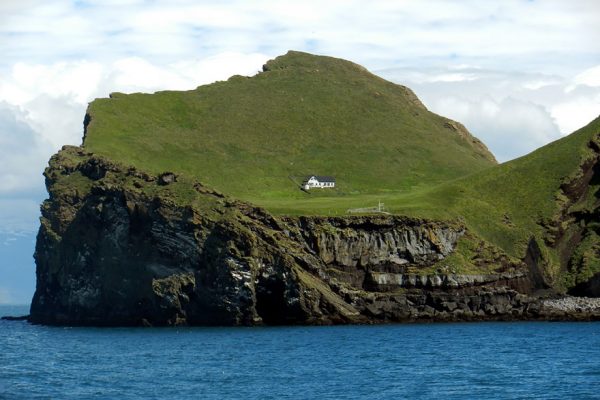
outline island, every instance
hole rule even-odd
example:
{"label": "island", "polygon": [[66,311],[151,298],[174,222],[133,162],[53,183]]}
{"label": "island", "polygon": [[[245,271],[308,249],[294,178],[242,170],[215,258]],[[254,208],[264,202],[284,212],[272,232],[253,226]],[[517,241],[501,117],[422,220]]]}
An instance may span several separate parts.
{"label": "island", "polygon": [[263,71],[252,77],[237,76],[192,90],[126,94],[118,93],[91,102],[85,116],[82,146],[65,146],[51,158],[44,173],[49,197],[41,206],[41,221],[35,252],[37,284],[29,318],[32,323],[59,325],[114,326],[341,324],[429,321],[547,320],[588,320],[600,318],[600,162],[600,117],[572,134],[513,161],[499,164],[484,144],[459,123],[430,112],[409,88],[384,80],[356,64],[340,59],[291,51],[264,64]]}

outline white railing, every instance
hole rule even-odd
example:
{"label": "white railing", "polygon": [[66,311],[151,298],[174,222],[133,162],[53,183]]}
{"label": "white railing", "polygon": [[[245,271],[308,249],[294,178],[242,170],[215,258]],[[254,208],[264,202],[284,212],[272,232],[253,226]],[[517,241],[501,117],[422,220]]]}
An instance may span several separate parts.
{"label": "white railing", "polygon": [[373,213],[390,214],[386,209],[383,202],[378,202],[378,205],[374,207],[358,208],[349,209],[346,211],[348,214],[363,213]]}

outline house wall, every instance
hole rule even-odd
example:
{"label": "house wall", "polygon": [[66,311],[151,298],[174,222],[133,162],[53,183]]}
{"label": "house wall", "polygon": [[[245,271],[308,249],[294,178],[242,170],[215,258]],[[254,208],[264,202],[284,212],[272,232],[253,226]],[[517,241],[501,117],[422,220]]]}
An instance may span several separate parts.
{"label": "house wall", "polygon": [[313,178],[312,178],[307,181],[305,185],[304,184],[305,189],[314,188],[331,188],[335,187],[335,183],[333,182],[320,182],[317,180]]}

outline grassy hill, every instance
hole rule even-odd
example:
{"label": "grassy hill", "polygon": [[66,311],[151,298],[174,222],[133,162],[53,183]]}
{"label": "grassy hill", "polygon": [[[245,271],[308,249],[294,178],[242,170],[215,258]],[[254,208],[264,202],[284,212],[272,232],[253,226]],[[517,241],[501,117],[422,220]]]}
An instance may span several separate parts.
{"label": "grassy hill", "polygon": [[[441,204],[448,204],[452,213],[462,216],[476,233],[501,247],[511,254],[522,257],[529,238],[534,237],[546,253],[549,274],[551,279],[582,280],[583,276],[573,277],[581,273],[591,278],[592,272],[600,272],[600,242],[597,231],[600,190],[598,158],[600,154],[600,117],[585,127],[568,136],[543,147],[528,155],[454,182],[442,185],[426,194],[420,194],[420,200]],[[583,262],[586,271],[566,270],[576,268],[577,262]],[[563,282],[567,287],[578,282]],[[578,261],[576,257],[588,259]]]}
{"label": "grassy hill", "polygon": [[[597,175],[599,119],[569,136],[548,145],[524,157],[499,165],[485,146],[458,123],[429,112],[408,88],[388,82],[349,61],[297,52],[290,52],[267,63],[262,72],[252,77],[239,76],[184,92],[167,91],[154,94],[112,94],[110,99],[98,99],[89,105],[84,147],[90,151],[153,173],[171,171],[200,181],[232,196],[265,207],[275,214],[308,215],[346,215],[347,209],[374,206],[381,200],[390,212],[426,218],[463,220],[472,233],[517,258],[523,258],[530,241],[533,237],[543,253],[547,278],[557,286],[572,287],[600,272],[600,237],[597,232],[600,179]],[[336,190],[314,190],[306,194],[297,187],[305,175],[334,175],[337,179]],[[477,257],[477,239],[465,247],[471,261]]]}
{"label": "grassy hill", "polygon": [[[355,199],[361,196],[380,195],[391,191],[405,193],[418,188],[428,187],[495,165],[495,159],[482,143],[470,135],[462,125],[428,111],[408,88],[385,81],[353,63],[338,59],[297,52],[290,52],[267,63],[263,72],[249,78],[240,76],[185,92],[168,91],[151,94],[112,94],[110,99],[99,99],[90,104],[84,146],[89,150],[152,172],[172,171],[193,176],[207,185],[239,198],[285,212],[309,208],[311,213],[329,213],[314,198]],[[308,195],[297,188],[302,178],[310,174],[336,176],[338,189]]]}
{"label": "grassy hill", "polygon": [[[473,214],[472,220],[477,222],[481,234],[492,235],[494,231],[498,232],[496,242],[507,235],[507,226],[511,230],[518,228],[529,233],[537,233],[541,235],[543,222],[553,220],[569,201],[561,186],[578,178],[586,161],[596,156],[595,152],[589,145],[600,132],[600,117],[585,127],[566,137],[549,144],[521,158],[505,163],[494,168],[439,187],[432,191],[428,198],[450,198],[455,199],[451,207],[467,217]],[[593,194],[596,190],[595,182],[591,182],[586,194]],[[501,227],[485,223],[483,219],[490,221],[504,221]],[[474,218],[474,210],[479,210],[483,218]],[[509,239],[503,246],[509,248],[514,241]]]}

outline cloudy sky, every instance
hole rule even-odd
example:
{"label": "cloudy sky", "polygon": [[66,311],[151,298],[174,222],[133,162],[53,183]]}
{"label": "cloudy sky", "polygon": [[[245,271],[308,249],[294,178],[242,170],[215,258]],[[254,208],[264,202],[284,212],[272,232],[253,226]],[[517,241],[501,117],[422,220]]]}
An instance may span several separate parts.
{"label": "cloudy sky", "polygon": [[65,144],[81,144],[83,114],[89,101],[113,92],[151,92],[162,89],[189,89],[237,74],[254,75],[267,60],[293,49],[349,59],[390,80],[410,86],[431,110],[462,122],[489,146],[500,162],[513,159],[581,127],[600,114],[600,2],[592,0],[419,1],[397,0],[367,1],[300,1],[243,0],[213,1],[179,0],[0,0],[0,202],[0,303],[29,303],[34,287],[34,268],[31,256],[38,222],[39,204],[46,196],[41,173],[50,155]]}

